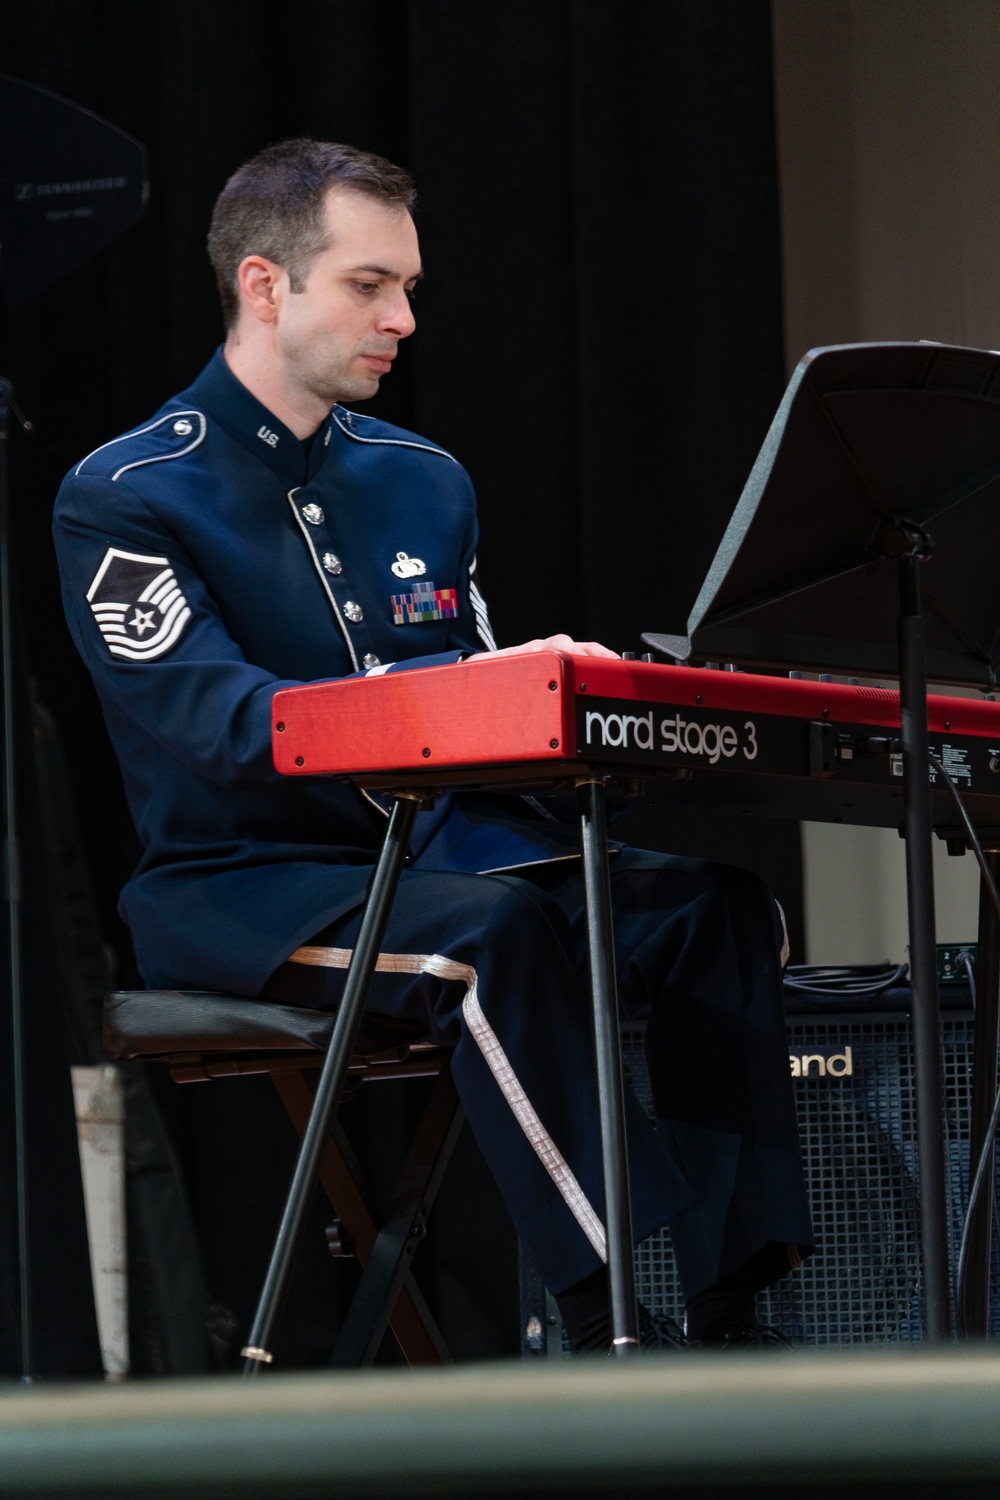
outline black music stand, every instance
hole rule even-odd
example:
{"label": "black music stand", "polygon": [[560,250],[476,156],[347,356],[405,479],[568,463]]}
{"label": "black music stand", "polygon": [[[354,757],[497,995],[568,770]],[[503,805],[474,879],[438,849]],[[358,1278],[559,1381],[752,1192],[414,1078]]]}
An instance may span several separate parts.
{"label": "black music stand", "polygon": [[[900,677],[906,851],[926,1325],[930,1338],[946,1339],[951,1332],[932,860],[926,692],[927,679],[993,689],[1000,670],[1000,597],[995,562],[1000,553],[1000,353],[922,343],[848,345],[811,351],[797,367],[689,619],[686,636],[645,635],[643,640],[679,660],[708,657],[752,666],[836,669]],[[980,973],[976,1066],[991,1104],[996,1081],[996,975],[987,988]],[[989,1079],[982,1072],[980,1018],[993,1011]],[[986,1207],[986,1263],[988,1268],[990,1206]]]}

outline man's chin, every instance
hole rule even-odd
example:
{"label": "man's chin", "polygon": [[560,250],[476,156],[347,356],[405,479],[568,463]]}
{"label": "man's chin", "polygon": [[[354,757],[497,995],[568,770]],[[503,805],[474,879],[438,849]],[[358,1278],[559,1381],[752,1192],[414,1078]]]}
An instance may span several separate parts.
{"label": "man's chin", "polygon": [[381,377],[375,373],[361,377],[353,377],[339,385],[335,400],[340,403],[355,403],[371,399],[378,393]]}

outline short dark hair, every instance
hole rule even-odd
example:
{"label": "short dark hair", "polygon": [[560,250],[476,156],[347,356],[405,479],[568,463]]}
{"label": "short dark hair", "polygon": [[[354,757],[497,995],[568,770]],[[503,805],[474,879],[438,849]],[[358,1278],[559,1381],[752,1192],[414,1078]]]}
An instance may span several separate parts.
{"label": "short dark hair", "polygon": [[249,255],[261,255],[288,271],[292,291],[301,291],[313,257],[326,247],[324,202],[330,189],[340,187],[369,196],[387,205],[411,212],[415,201],[415,186],[409,173],[379,156],[341,144],[296,137],[265,148],[231,175],[215,205],[208,236],[208,253],[217,278],[226,329],[233,328],[239,314],[238,266]]}

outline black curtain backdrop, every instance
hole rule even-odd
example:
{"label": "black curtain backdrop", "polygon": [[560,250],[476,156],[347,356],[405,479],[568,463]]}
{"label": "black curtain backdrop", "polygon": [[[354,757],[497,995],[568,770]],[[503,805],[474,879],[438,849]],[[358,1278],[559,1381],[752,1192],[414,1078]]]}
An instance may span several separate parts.
{"label": "black curtain backdrop", "polygon": [[[500,6],[453,0],[151,0],[38,0],[6,10],[0,40],[0,70],[85,105],[146,143],[152,172],[149,212],[123,239],[49,293],[1,315],[0,368],[13,378],[37,435],[14,444],[17,568],[31,671],[63,734],[106,937],[117,950],[121,982],[137,978],[114,901],[136,854],[119,778],[89,681],[68,642],[48,535],[52,500],[63,472],[86,452],[144,418],[194,376],[222,336],[204,238],[212,202],[230,171],[268,142],[298,133],[348,141],[398,160],[416,173],[426,280],[418,292],[418,331],[371,410],[447,445],[470,471],[480,496],[482,580],[501,643],[561,630],[637,651],[641,629],[680,630],[783,390],[778,212],[768,0],[507,0]],[[235,1104],[224,1086],[197,1090],[198,1104],[168,1102],[193,1161],[210,1136],[226,1163],[190,1169],[216,1294],[244,1317],[274,1207],[263,1208],[244,1230],[253,1270],[234,1291],[224,1226],[233,1140],[274,1120],[253,1089]],[[747,863],[768,878],[788,911],[797,957],[803,957],[798,829],[676,817],[660,792],[627,822],[633,841]],[[513,1347],[483,1288],[453,1295],[481,1321],[469,1353]],[[477,1188],[498,1225],[503,1219],[483,1185]],[[493,1236],[510,1253],[510,1229]]]}

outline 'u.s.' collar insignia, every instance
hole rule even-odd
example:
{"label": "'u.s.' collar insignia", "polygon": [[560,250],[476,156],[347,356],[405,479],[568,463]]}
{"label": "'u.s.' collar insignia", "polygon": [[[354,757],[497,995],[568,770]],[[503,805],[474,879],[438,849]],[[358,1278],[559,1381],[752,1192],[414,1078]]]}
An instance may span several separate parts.
{"label": "'u.s.' collar insignia", "polygon": [[393,622],[398,625],[422,623],[457,618],[457,593],[455,589],[436,589],[432,580],[416,584],[412,593],[391,596]]}
{"label": "'u.s.' collar insignia", "polygon": [[426,573],[426,565],[420,558],[410,558],[404,550],[396,553],[396,560],[391,565],[391,569],[395,576],[401,579],[406,579],[421,576]]}

